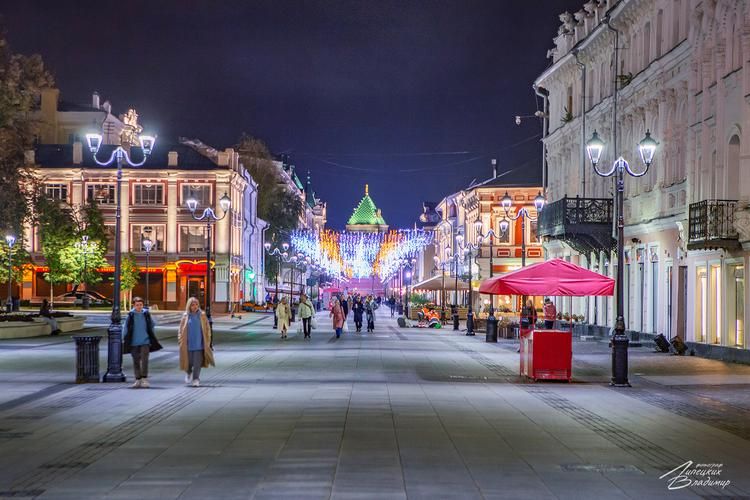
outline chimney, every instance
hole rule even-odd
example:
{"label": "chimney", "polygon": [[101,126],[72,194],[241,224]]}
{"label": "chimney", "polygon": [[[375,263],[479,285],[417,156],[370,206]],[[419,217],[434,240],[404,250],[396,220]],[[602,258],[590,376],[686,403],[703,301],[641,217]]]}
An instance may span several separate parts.
{"label": "chimney", "polygon": [[32,148],[32,150],[27,150],[24,152],[25,162],[26,165],[34,165],[35,163],[35,152]]}
{"label": "chimney", "polygon": [[77,141],[73,143],[73,164],[78,165],[82,164],[82,143]]}
{"label": "chimney", "polygon": [[492,159],[491,161],[493,172],[493,178],[497,178],[498,175],[497,170],[497,161],[496,159]]}
{"label": "chimney", "polygon": [[41,90],[41,112],[43,116],[53,116],[57,112],[58,106],[58,102],[60,91],[56,88],[47,87]]}
{"label": "chimney", "polygon": [[111,105],[109,101],[105,101],[101,106],[101,109],[103,109],[109,114],[111,114]]}
{"label": "chimney", "polygon": [[100,109],[100,97],[97,91],[94,91],[92,95],[92,107],[96,109]]}
{"label": "chimney", "polygon": [[217,157],[217,164],[220,166],[229,166],[230,154],[229,152],[225,151],[223,152],[218,152]]}
{"label": "chimney", "polygon": [[172,167],[176,167],[178,164],[178,153],[175,151],[169,151],[168,154],[168,166]]}

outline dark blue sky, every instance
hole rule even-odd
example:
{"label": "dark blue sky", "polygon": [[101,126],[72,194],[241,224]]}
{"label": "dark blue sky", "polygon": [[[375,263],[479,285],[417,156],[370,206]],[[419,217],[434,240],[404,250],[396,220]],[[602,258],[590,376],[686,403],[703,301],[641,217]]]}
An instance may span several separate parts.
{"label": "dark blue sky", "polygon": [[299,169],[312,171],[314,188],[328,204],[330,226],[341,228],[363,194],[363,184],[370,183],[370,193],[391,226],[410,226],[420,212],[422,200],[436,200],[490,174],[490,159],[497,156],[501,171],[519,168],[527,175],[540,175],[540,124],[532,119],[516,127],[513,116],[532,114],[538,107],[530,83],[549,63],[545,56],[559,25],[558,13],[579,10],[584,0],[293,1],[289,0],[255,1],[59,1],[5,1],[0,9],[11,47],[17,52],[41,54],[55,76],[65,100],[86,103],[95,89],[119,111],[135,106],[145,127],[171,142],[178,136],[196,137],[218,148],[233,145],[243,131],[264,139],[274,153],[288,153]]}

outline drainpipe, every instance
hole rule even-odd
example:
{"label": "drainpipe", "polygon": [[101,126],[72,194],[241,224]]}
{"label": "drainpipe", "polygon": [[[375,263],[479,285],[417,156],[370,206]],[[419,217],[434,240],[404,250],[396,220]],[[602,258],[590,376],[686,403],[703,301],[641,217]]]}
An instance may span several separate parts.
{"label": "drainpipe", "polygon": [[542,97],[543,101],[543,120],[542,143],[542,185],[546,195],[547,183],[547,172],[548,168],[546,154],[546,148],[544,142],[544,138],[546,138],[549,133],[549,118],[548,114],[549,108],[549,91],[545,88],[535,85],[534,83],[533,88],[537,96]]}
{"label": "drainpipe", "polygon": [[586,151],[585,147],[586,139],[586,65],[579,60],[579,51],[575,50],[573,53],[577,65],[581,70],[582,91],[581,96],[581,143],[580,147],[581,153],[581,197],[586,198]]}

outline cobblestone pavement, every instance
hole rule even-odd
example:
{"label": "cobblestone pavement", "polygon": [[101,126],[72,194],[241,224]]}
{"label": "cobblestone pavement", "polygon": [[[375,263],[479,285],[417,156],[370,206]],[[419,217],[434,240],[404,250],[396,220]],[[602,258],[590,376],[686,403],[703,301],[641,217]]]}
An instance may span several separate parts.
{"label": "cobblestone pavement", "polygon": [[[74,346],[69,336],[0,341],[0,498],[157,498],[161,499],[254,498],[325,499],[544,498],[597,499],[620,498],[750,498],[750,480],[746,473],[750,456],[750,367],[705,359],[657,354],[649,347],[633,348],[630,354],[632,388],[610,388],[607,342],[591,341],[574,343],[574,379],[572,383],[530,383],[518,376],[517,342],[485,343],[483,336],[467,337],[451,330],[401,329],[383,313],[373,334],[348,333],[336,340],[323,313],[311,341],[302,340],[294,328],[286,341],[280,339],[270,316],[216,317],[216,367],[205,370],[200,388],[186,387],[179,371],[174,318],[165,316],[157,330],[165,349],[151,356],[151,389],[130,390],[127,384],[74,385]],[[713,483],[668,490],[683,484],[672,470],[691,461],[684,475],[708,471],[696,464],[721,464],[710,469]],[[105,327],[94,321],[85,333],[105,334]],[[131,375],[131,361],[125,357],[125,372]],[[102,368],[106,366],[106,352],[101,353]]]}

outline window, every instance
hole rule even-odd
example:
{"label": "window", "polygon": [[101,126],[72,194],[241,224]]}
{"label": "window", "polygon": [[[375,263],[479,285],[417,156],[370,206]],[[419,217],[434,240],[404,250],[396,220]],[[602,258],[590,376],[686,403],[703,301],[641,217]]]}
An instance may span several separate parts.
{"label": "window", "polygon": [[657,58],[661,57],[663,49],[663,10],[659,10],[657,14],[656,37],[656,56]]}
{"label": "window", "polygon": [[696,302],[695,307],[696,315],[695,342],[705,342],[707,337],[708,323],[708,315],[706,299],[708,290],[707,281],[707,270],[706,266],[698,266],[696,269]]}
{"label": "window", "polygon": [[206,245],[205,226],[201,225],[191,226],[180,226],[180,250],[184,252],[203,252],[207,250]]}
{"label": "window", "polygon": [[54,200],[63,201],[67,201],[68,192],[68,188],[67,184],[45,184],[45,193],[47,197]]}
{"label": "window", "polygon": [[497,237],[496,242],[508,244],[510,241],[510,234],[512,230],[512,221],[509,222],[507,231],[503,232],[500,227],[500,220],[497,221],[496,232]]}
{"label": "window", "polygon": [[197,185],[182,184],[182,207],[186,206],[186,202],[191,195],[195,198],[198,203],[198,207],[203,207],[205,208],[211,206],[211,186],[207,184]]}
{"label": "window", "polygon": [[87,189],[86,200],[89,201],[93,200],[100,204],[116,204],[115,191],[115,185],[111,184],[88,184]]}
{"label": "window", "polygon": [[672,31],[672,45],[676,46],[680,40],[680,28],[681,6],[681,0],[674,0],[673,7],[672,18],[673,22]]}
{"label": "window", "polygon": [[658,286],[659,282],[658,277],[658,260],[652,260],[651,265],[651,298],[651,331],[655,333],[657,332],[658,318]]}
{"label": "window", "polygon": [[651,26],[650,22],[645,24],[643,36],[643,68],[647,68],[650,63],[651,59]]}
{"label": "window", "polygon": [[537,229],[538,223],[538,221],[529,221],[529,243],[537,243],[539,242]]}
{"label": "window", "polygon": [[162,225],[131,225],[131,251],[145,251],[142,244],[143,239],[146,235],[154,243],[151,252],[164,251],[164,241],[165,227]]}
{"label": "window", "polygon": [[134,203],[138,205],[154,205],[163,204],[163,186],[160,184],[136,184],[134,188]]}
{"label": "window", "polygon": [[108,241],[108,246],[107,248],[108,252],[115,252],[115,225],[105,225],[105,230],[107,235]]}

